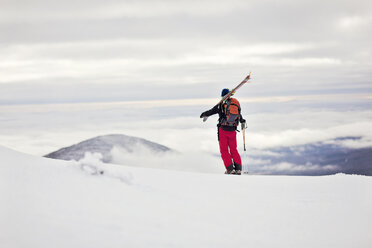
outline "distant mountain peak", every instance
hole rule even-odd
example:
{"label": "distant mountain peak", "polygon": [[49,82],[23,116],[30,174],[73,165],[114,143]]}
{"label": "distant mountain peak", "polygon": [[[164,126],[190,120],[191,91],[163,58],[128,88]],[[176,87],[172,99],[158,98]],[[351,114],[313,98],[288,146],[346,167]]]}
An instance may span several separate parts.
{"label": "distant mountain peak", "polygon": [[153,153],[160,153],[171,152],[172,149],[154,142],[141,138],[119,134],[109,134],[95,137],[81,142],[68,147],[63,148],[56,151],[48,154],[43,157],[56,159],[69,160],[74,160],[78,161],[84,157],[86,152],[97,153],[102,153],[102,161],[108,163],[112,161],[112,157],[111,152],[114,147],[119,148],[128,153],[135,153],[137,149],[145,148]]}

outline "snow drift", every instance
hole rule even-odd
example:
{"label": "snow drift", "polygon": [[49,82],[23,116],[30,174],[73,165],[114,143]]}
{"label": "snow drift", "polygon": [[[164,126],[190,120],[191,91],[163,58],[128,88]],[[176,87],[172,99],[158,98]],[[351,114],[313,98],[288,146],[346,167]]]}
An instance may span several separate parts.
{"label": "snow drift", "polygon": [[80,247],[214,247],[371,247],[372,238],[370,234],[372,214],[372,177],[337,174],[339,175],[318,177],[274,176],[235,176],[219,174],[207,174],[139,168],[98,163],[91,165],[88,159],[83,163],[71,162],[28,156],[0,146],[0,246],[9,248]]}

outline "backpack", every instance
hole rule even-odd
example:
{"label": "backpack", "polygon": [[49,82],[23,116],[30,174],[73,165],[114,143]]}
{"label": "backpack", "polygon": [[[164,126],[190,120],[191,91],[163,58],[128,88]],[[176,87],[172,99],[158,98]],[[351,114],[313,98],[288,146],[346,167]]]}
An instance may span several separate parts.
{"label": "backpack", "polygon": [[226,126],[237,127],[239,123],[240,117],[240,105],[238,100],[234,98],[229,98],[222,106],[222,111],[224,115],[221,120],[220,123],[222,126]]}

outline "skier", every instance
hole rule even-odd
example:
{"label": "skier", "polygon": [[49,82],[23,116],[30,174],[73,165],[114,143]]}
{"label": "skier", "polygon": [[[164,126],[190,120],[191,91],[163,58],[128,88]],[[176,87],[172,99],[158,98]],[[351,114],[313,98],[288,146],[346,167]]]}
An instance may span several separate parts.
{"label": "skier", "polygon": [[[225,174],[234,174],[241,175],[242,165],[240,154],[238,153],[237,148],[236,132],[239,122],[245,125],[245,121],[241,114],[241,110],[240,105],[237,99],[230,96],[223,102],[222,102],[211,109],[202,113],[199,118],[205,118],[218,113],[219,117],[217,126],[218,128],[218,137],[221,156],[225,166],[226,170]],[[229,89],[224,88],[221,93],[221,97],[223,97],[229,93]]]}

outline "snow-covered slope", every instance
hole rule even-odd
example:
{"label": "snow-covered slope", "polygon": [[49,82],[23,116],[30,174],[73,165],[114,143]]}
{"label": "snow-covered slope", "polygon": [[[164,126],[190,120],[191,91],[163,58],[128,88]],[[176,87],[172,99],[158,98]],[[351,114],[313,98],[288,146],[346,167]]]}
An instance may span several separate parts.
{"label": "snow-covered slope", "polygon": [[319,177],[271,176],[235,176],[219,174],[207,174],[139,168],[106,164],[95,164],[71,162],[28,156],[0,146],[0,247],[12,248],[75,247],[112,247],[287,247],[372,247],[372,237],[369,233],[372,229],[372,177],[337,174],[339,175]]}
{"label": "snow-covered slope", "polygon": [[119,134],[112,134],[97,137],[83,141],[79,143],[59,150],[46,155],[44,157],[66,160],[74,160],[78,161],[84,157],[86,152],[95,153],[101,153],[103,162],[109,163],[113,160],[111,151],[115,148],[120,150],[125,153],[138,153],[144,149],[149,152],[156,153],[160,153],[169,152],[172,150],[165,146],[140,138]]}

